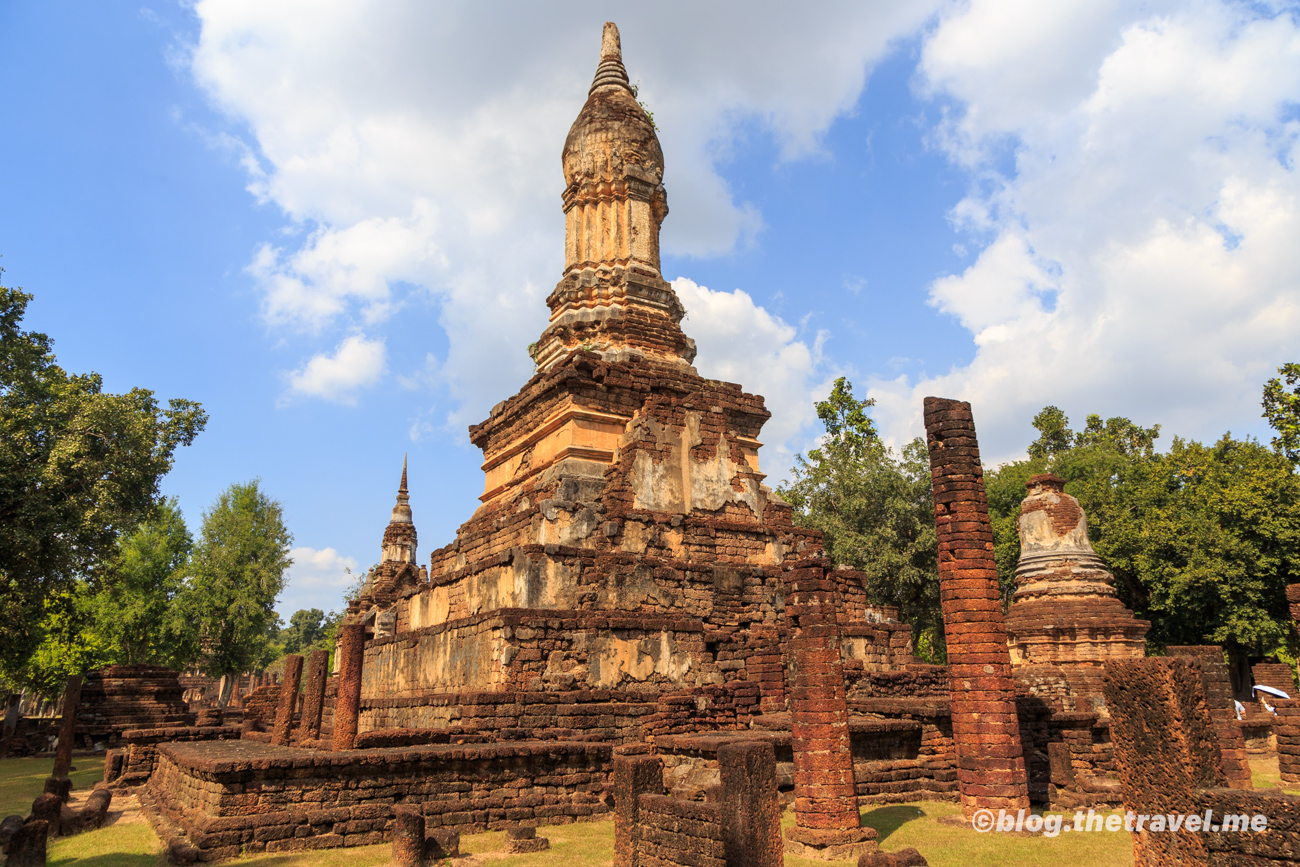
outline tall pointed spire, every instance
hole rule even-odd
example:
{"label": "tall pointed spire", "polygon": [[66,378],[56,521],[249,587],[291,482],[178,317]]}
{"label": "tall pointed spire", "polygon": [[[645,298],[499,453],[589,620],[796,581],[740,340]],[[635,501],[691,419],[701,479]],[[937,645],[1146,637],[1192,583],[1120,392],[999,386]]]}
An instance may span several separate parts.
{"label": "tall pointed spire", "polygon": [[392,523],[404,523],[409,524],[413,523],[412,513],[409,504],[409,494],[407,484],[407,458],[404,454],[402,475],[396,500],[391,519]]}

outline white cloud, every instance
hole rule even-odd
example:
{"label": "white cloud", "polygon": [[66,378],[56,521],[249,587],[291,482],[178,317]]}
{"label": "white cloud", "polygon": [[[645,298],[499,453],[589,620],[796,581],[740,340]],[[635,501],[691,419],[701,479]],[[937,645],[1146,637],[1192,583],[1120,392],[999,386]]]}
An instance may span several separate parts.
{"label": "white cloud", "polygon": [[[250,267],[262,290],[268,324],[317,336],[363,327],[376,334],[399,304],[427,298],[450,345],[436,369],[451,408],[446,424],[473,422],[528,378],[531,366],[525,350],[546,324],[545,297],[562,269],[559,152],[597,66],[601,24],[612,11],[587,3],[319,3],[310,8],[311,27],[303,27],[301,8],[261,2],[200,0],[193,6],[203,26],[189,66],[200,87],[245,131],[256,160],[249,164],[249,189],[309,230],[297,246],[265,245]],[[626,65],[655,116],[666,155],[666,182],[672,212],[664,227],[664,251],[698,257],[723,253],[749,242],[762,227],[762,214],[734,193],[717,171],[739,129],[765,129],[775,136],[784,160],[812,154],[831,120],[854,106],[870,67],[884,55],[891,41],[915,32],[942,0],[802,5],[732,2],[617,6]],[[399,297],[395,285],[405,283],[424,291]],[[337,389],[299,390],[327,397]]]}
{"label": "white cloud", "polygon": [[[1300,186],[1295,164],[1300,88],[1300,31],[1290,15],[1263,16],[1255,5],[1202,2],[1177,4],[1015,3],[976,0],[942,20],[924,46],[920,70],[924,92],[953,102],[935,140],[954,160],[972,169],[972,191],[952,215],[960,229],[992,239],[967,271],[938,280],[931,287],[931,304],[958,319],[975,337],[974,361],[917,383],[905,378],[872,382],[889,433],[899,440],[919,431],[920,398],[931,393],[973,401],[986,459],[1011,457],[1033,437],[1028,419],[1047,402],[1062,406],[1079,423],[1086,412],[1123,416],[1185,435],[1215,438],[1231,420],[1258,417],[1259,387],[1277,365],[1294,357],[1300,318]],[[1014,170],[1005,170],[1007,148],[1014,153]]]}
{"label": "white cloud", "polygon": [[382,339],[371,340],[361,335],[353,335],[343,340],[331,355],[319,354],[312,357],[305,366],[289,375],[290,395],[317,397],[331,401],[350,405],[355,403],[357,391],[378,381],[386,369],[386,346]]}
{"label": "white cloud", "polygon": [[698,353],[694,366],[705,377],[739,383],[749,392],[763,395],[771,417],[762,430],[762,440],[769,444],[761,454],[761,464],[773,486],[783,481],[794,462],[794,455],[806,445],[800,441],[801,430],[817,421],[813,403],[830,393],[832,378],[821,348],[827,334],[818,332],[811,344],[799,338],[799,331],[754,303],[750,295],[739,289],[729,292],[714,291],[679,276],[672,285],[689,313],[681,326],[696,341]]}
{"label": "white cloud", "polygon": [[293,612],[300,609],[318,608],[325,612],[341,610],[343,603],[343,593],[354,581],[359,568],[356,558],[341,554],[332,547],[317,549],[306,546],[293,547],[290,553],[293,563],[288,572],[286,586],[280,598],[278,608],[285,622]]}

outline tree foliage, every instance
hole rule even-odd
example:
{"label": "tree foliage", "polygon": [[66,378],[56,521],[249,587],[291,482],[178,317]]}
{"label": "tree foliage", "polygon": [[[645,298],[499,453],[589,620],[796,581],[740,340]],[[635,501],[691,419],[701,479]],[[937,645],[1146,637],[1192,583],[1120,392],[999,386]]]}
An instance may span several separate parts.
{"label": "tree foliage", "polygon": [[1262,403],[1265,417],[1278,435],[1272,439],[1272,446],[1294,464],[1300,464],[1300,364],[1289,363],[1281,366],[1278,371],[1281,376],[1272,379],[1265,383]]}
{"label": "tree foliage", "polygon": [[815,405],[828,434],[821,446],[797,457],[790,484],[779,489],[780,495],[793,506],[796,524],[822,532],[827,554],[834,563],[864,572],[866,593],[874,603],[900,607],[900,615],[919,631],[941,626],[937,577],[937,547],[927,448],[919,438],[910,443],[899,454],[882,443],[867,412],[875,401],[854,399],[850,382],[840,377],[827,400]]}
{"label": "tree foliage", "polygon": [[182,587],[193,543],[177,502],[172,498],[160,504],[154,515],[120,540],[117,553],[105,572],[108,577],[88,600],[96,630],[108,647],[113,662],[124,664],[156,664],[181,670],[194,660],[183,638],[184,626],[172,613],[172,604]]}
{"label": "tree foliage", "polygon": [[279,637],[284,654],[307,654],[316,649],[332,649],[332,637],[343,615],[333,612],[327,614],[320,609],[298,609],[290,618],[289,625],[281,631]]}
{"label": "tree foliage", "polygon": [[1285,584],[1300,579],[1300,481],[1287,461],[1255,441],[1225,435],[1211,447],[1175,437],[1167,454],[1154,450],[1160,427],[1145,428],[1124,418],[1088,417],[1084,431],[1072,432],[1063,413],[1049,406],[1033,420],[1041,435],[1030,448],[1031,459],[1003,466],[985,475],[1000,578],[1009,594],[1019,553],[1017,521],[1028,477],[1049,470],[1066,479],[1066,492],[1078,498],[1087,515],[1092,545],[1114,574],[1121,600],[1153,625],[1148,638],[1154,645],[1219,643],[1236,656],[1264,655],[1290,643],[1293,632],[1285,599]]}
{"label": "tree foliage", "polygon": [[204,514],[200,538],[191,561],[190,575],[177,600],[176,611],[190,626],[190,640],[205,672],[214,677],[236,674],[259,667],[280,626],[273,606],[284,585],[284,573],[292,562],[289,555],[293,538],[284,524],[281,505],[261,491],[257,480],[244,484],[235,484],[222,493],[211,509]]}
{"label": "tree foliage", "polygon": [[118,535],[150,514],[159,498],[159,480],[170,470],[176,448],[191,443],[208,418],[198,403],[174,399],[162,410],[150,390],[134,389],[124,394],[106,394],[98,374],[71,375],[57,365],[48,336],[20,329],[30,294],[0,286],[0,675],[14,680],[46,636],[41,626],[49,613],[57,618],[72,614],[77,580],[108,581],[100,566],[115,556]]}

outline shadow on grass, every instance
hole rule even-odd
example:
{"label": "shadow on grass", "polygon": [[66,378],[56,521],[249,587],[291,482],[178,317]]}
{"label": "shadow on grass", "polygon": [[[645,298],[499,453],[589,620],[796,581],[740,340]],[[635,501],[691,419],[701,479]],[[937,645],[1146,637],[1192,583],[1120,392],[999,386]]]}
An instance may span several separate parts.
{"label": "shadow on grass", "polygon": [[873,828],[878,831],[878,842],[882,842],[906,823],[927,816],[923,810],[913,805],[892,805],[880,807],[860,813],[861,825]]}
{"label": "shadow on grass", "polygon": [[75,864],[79,867],[156,867],[160,862],[160,856],[156,854],[128,854],[119,853],[97,855],[86,857],[70,857],[50,858],[47,862],[48,867],[60,867]]}

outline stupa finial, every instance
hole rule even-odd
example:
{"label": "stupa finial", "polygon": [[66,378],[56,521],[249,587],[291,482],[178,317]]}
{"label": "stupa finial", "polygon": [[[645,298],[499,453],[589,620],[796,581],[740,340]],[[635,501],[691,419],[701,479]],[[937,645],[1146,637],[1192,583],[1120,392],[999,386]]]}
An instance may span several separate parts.
{"label": "stupa finial", "polygon": [[621,56],[621,44],[618,28],[613,22],[605,22],[601,50],[601,58],[589,94],[594,93],[599,89],[608,88],[619,88],[631,92],[631,86]]}

